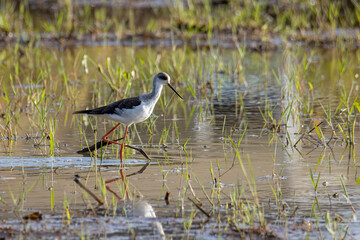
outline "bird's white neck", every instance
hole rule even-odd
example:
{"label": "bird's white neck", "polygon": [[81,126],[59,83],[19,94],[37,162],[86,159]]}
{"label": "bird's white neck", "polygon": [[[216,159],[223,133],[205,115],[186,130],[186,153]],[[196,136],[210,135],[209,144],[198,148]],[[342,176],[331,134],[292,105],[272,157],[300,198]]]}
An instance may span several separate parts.
{"label": "bird's white neck", "polygon": [[153,84],[153,88],[151,94],[150,92],[151,98],[159,99],[160,96],[163,88],[163,85],[158,82],[155,82],[154,80]]}
{"label": "bird's white neck", "polygon": [[160,96],[162,91],[163,85],[159,83],[153,82],[153,88],[151,92],[147,94],[140,96],[144,102],[148,102],[149,101],[155,105],[158,100]]}

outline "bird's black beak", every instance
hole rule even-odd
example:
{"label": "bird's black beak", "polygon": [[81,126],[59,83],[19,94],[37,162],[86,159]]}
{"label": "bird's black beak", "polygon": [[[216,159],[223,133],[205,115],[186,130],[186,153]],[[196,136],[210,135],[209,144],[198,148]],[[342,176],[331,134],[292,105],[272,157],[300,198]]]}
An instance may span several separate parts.
{"label": "bird's black beak", "polygon": [[183,99],[176,90],[172,87],[170,83],[168,83],[168,86],[180,97],[183,101]]}

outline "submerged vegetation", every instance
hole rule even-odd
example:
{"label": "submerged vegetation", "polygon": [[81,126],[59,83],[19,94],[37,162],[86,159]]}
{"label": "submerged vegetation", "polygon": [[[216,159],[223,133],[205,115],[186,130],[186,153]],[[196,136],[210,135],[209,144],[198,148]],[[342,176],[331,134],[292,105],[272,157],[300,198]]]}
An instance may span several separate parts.
{"label": "submerged vegetation", "polygon": [[[335,35],[336,48],[330,50],[289,47],[282,51],[262,52],[248,51],[249,44],[241,38],[240,32],[255,33],[262,44],[277,33],[283,40],[310,31],[317,33],[324,31],[336,32],[340,29],[357,29],[359,24],[359,7],[356,1],[280,1],[275,5],[268,2],[244,1],[240,4],[235,1],[176,1],[171,5],[150,8],[153,16],[144,24],[138,24],[141,8],[118,5],[110,7],[101,2],[97,7],[75,2],[55,3],[54,7],[33,5],[32,1],[0,1],[0,23],[2,43],[13,43],[2,47],[0,54],[0,175],[0,206],[4,221],[0,225],[0,237],[30,237],[34,236],[91,238],[113,236],[153,236],[157,238],[193,238],[197,236],[268,238],[356,238],[360,235],[358,222],[359,194],[358,154],[360,101],[358,97],[360,52],[349,48]],[[111,145],[93,148],[93,152],[79,151],[96,144],[113,123],[90,117],[72,117],[74,110],[95,107],[151,90],[151,76],[160,71],[166,71],[186,102],[181,102],[169,91],[164,91],[152,116],[145,123],[132,126],[127,144],[145,149],[148,156],[131,148],[125,148],[126,168],[119,169],[119,148]],[[116,45],[121,38],[141,35],[140,42],[131,37],[131,47],[99,46],[75,46],[85,39],[90,45],[99,40],[105,45]],[[169,40],[167,48],[134,48],[155,36]],[[234,48],[226,49],[210,40],[222,35],[230,36]],[[37,13],[45,8],[57,14],[53,16]],[[116,43],[109,42],[109,33],[114,33]],[[194,49],[193,39],[198,47],[206,44],[209,48]],[[117,139],[123,128],[108,138]],[[179,45],[175,36],[188,40]],[[358,40],[348,38],[354,45]]]}

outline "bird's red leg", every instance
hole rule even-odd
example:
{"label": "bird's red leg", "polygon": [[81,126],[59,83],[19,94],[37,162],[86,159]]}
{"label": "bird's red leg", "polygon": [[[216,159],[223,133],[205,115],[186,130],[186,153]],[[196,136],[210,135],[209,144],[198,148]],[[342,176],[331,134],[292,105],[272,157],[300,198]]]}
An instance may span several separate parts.
{"label": "bird's red leg", "polygon": [[121,145],[121,143],[118,143],[118,142],[107,139],[107,138],[110,134],[111,133],[122,123],[118,123],[115,127],[112,128],[109,132],[105,134],[102,138],[103,141],[115,144]]}
{"label": "bird's red leg", "polygon": [[[107,142],[119,145],[121,145],[120,153],[121,167],[120,172],[121,178],[124,184],[124,186],[126,193],[127,198],[129,198],[129,194],[127,188],[126,181],[125,183],[125,178],[123,170],[123,152],[125,143],[125,139],[127,134],[128,128],[126,125],[125,132],[123,139],[123,143],[121,143],[111,140],[107,139],[107,137],[122,123],[118,123],[117,125],[113,127],[110,131],[103,136],[102,139],[105,142]],[[106,188],[120,198],[120,197],[107,186],[106,187]]]}
{"label": "bird's red leg", "polygon": [[121,145],[120,153],[121,167],[123,167],[123,156],[125,141],[128,129],[128,126],[126,126],[124,135],[123,139],[123,143]]}

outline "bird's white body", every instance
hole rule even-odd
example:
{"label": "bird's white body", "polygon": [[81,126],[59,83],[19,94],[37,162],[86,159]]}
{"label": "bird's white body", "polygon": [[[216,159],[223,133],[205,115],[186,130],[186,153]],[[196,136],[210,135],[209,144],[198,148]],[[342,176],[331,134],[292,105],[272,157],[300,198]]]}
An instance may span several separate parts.
{"label": "bird's white body", "polygon": [[117,122],[119,122],[127,126],[144,121],[150,117],[157,102],[160,97],[162,91],[163,85],[157,84],[152,93],[139,96],[141,102],[139,106],[135,106],[132,108],[127,108],[123,109],[117,108],[113,114],[104,114],[103,116],[108,119]]}
{"label": "bird's white body", "polygon": [[148,111],[151,109],[144,104],[140,105],[135,107],[131,109],[117,110],[116,112],[118,113],[114,114],[104,114],[103,117],[110,120],[117,122],[119,122],[127,126],[129,126],[135,123],[141,122],[146,120],[151,115],[152,111]]}

